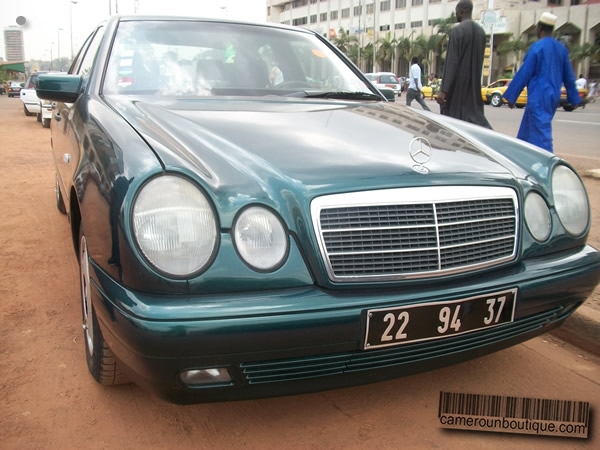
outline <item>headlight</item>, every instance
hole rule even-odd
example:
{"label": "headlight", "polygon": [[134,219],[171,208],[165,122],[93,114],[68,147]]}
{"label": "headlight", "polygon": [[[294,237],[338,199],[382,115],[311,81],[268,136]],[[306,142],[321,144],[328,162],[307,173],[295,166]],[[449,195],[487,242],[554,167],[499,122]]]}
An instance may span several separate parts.
{"label": "headlight", "polygon": [[206,268],[212,259],[217,245],[217,222],[211,205],[203,193],[189,181],[181,177],[168,175],[153,179],[142,188],[137,197],[133,209],[133,231],[139,247],[146,258],[155,268],[170,275],[183,277],[196,273]]}
{"label": "headlight", "polygon": [[552,176],[552,188],[555,206],[559,218],[565,229],[571,234],[575,236],[581,235],[587,228],[589,221],[589,205],[587,195],[584,187],[580,179],[573,171],[566,167],[559,165],[554,170]]}
{"label": "headlight", "polygon": [[538,241],[545,241],[549,236],[551,228],[551,221],[550,212],[546,203],[542,197],[537,192],[531,192],[526,196],[524,208],[525,220],[528,228],[533,237]]}
{"label": "headlight", "polygon": [[233,232],[234,242],[239,254],[247,264],[259,271],[272,271],[280,266],[288,252],[288,241],[287,234],[282,223],[274,213],[262,207],[251,207],[244,210],[235,221]]}

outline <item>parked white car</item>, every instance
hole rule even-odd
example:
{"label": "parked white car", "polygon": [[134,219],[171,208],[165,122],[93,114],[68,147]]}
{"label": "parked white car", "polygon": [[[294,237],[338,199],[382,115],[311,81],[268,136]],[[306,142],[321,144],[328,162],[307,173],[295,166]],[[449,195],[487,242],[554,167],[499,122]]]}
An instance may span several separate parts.
{"label": "parked white car", "polygon": [[44,128],[49,128],[52,116],[52,113],[56,103],[46,100],[40,100],[41,116],[41,123]]}
{"label": "parked white car", "polygon": [[31,73],[20,92],[20,97],[24,105],[24,115],[29,116],[36,115],[39,121],[41,121],[41,104],[36,92],[36,85],[39,74],[43,73],[47,73],[47,70]]}
{"label": "parked white car", "polygon": [[390,72],[378,72],[376,73],[365,73],[365,76],[379,89],[392,89],[397,96],[401,96],[401,85],[398,80],[395,74]]}

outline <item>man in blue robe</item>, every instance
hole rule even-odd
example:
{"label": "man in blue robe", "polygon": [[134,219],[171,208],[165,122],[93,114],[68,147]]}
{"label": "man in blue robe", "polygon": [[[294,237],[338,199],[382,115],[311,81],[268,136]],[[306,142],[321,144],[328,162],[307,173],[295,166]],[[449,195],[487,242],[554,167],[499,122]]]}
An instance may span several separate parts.
{"label": "man in blue robe", "polygon": [[580,100],[575,83],[575,76],[570,62],[568,49],[560,42],[551,36],[558,17],[548,12],[544,12],[537,24],[537,31],[538,41],[531,46],[526,55],[523,64],[505,92],[504,97],[512,109],[523,88],[527,85],[527,103],[517,137],[552,152],[552,130],[551,123],[559,103],[562,84],[566,88],[568,102],[573,105],[578,105]]}

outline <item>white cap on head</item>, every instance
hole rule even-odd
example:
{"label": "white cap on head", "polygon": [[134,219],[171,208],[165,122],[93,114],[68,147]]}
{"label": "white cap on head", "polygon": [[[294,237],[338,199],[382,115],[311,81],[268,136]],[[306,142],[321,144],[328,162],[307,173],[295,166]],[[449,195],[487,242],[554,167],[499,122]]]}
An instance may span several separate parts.
{"label": "white cap on head", "polygon": [[539,20],[539,23],[550,26],[555,26],[557,21],[557,16],[549,12],[544,12],[541,16]]}

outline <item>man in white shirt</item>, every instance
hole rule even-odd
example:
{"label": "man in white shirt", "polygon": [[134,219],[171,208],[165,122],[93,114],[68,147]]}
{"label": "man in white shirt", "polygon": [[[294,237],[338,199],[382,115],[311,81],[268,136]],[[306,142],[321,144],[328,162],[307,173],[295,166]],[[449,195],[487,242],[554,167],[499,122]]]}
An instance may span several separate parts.
{"label": "man in white shirt", "polygon": [[407,91],[406,100],[406,105],[409,106],[411,105],[413,99],[417,101],[421,106],[425,110],[430,111],[429,107],[428,107],[423,99],[422,90],[421,69],[418,63],[420,58],[414,56],[411,61],[411,64],[409,76],[409,86]]}
{"label": "man in white shirt", "polygon": [[[583,74],[580,74],[578,79],[575,81],[576,87],[578,90],[587,88],[587,81]],[[583,110],[584,108],[585,110],[585,102],[582,102],[581,106]]]}

